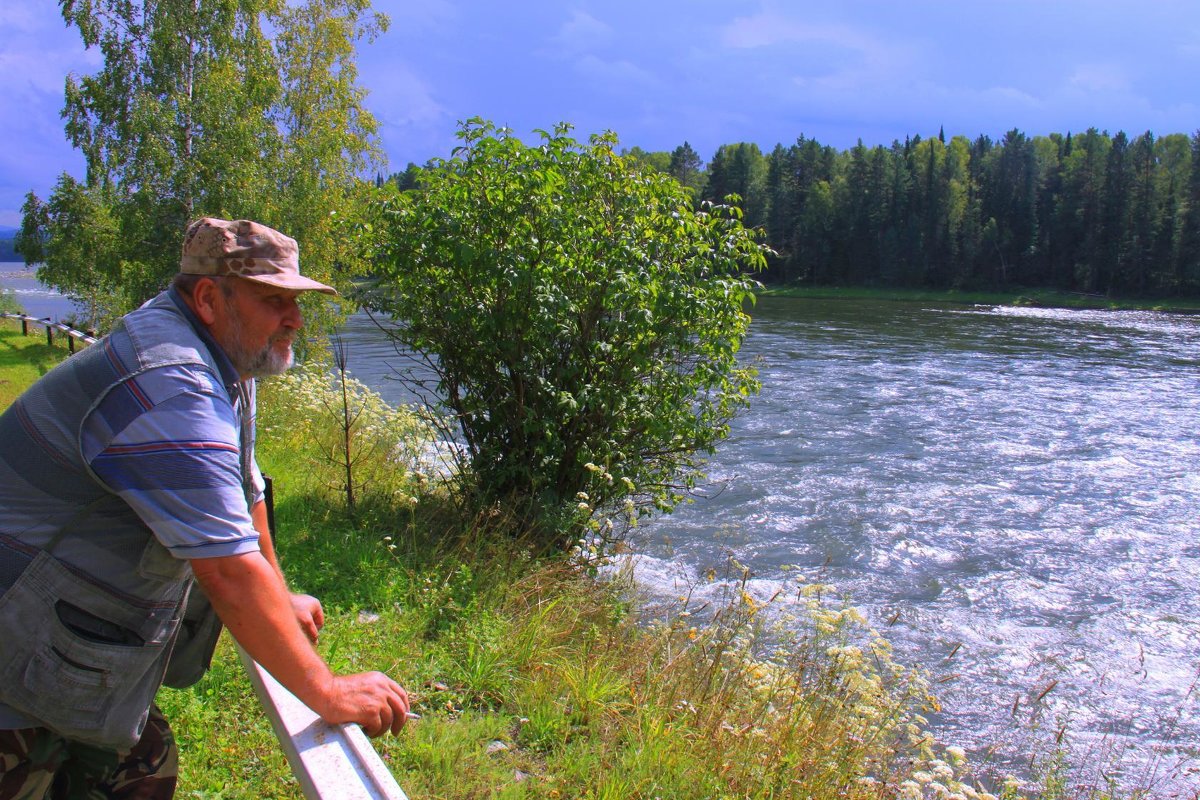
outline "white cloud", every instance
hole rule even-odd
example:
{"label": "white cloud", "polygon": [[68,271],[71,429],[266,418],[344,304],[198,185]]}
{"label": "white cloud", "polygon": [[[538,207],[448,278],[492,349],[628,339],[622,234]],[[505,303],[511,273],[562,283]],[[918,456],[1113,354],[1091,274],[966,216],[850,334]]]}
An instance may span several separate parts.
{"label": "white cloud", "polygon": [[563,23],[551,41],[560,48],[562,52],[578,54],[592,51],[610,41],[613,31],[609,25],[584,11],[576,9],[569,20]]}
{"label": "white cloud", "polygon": [[1131,83],[1125,71],[1116,64],[1080,64],[1068,79],[1068,85],[1089,92],[1123,92],[1130,89]]}
{"label": "white cloud", "polygon": [[626,89],[632,84],[647,86],[654,85],[658,82],[653,74],[628,60],[619,60],[607,61],[590,54],[582,57],[576,63],[576,69],[584,76],[607,84],[618,90]]}
{"label": "white cloud", "polygon": [[763,11],[751,16],[737,18],[722,30],[722,42],[728,47],[745,49],[758,48],[784,43],[824,42],[853,50],[868,52],[881,48],[879,44],[870,37],[850,27],[841,25],[816,25],[792,19],[773,11]]}
{"label": "white cloud", "polygon": [[5,76],[4,86],[0,86],[0,105],[8,106],[15,93],[25,102],[29,91],[55,93],[60,101],[65,77],[69,72],[94,72],[102,65],[102,57],[97,48],[84,49],[77,28],[65,26],[57,8],[57,4],[26,0],[6,0],[0,7],[0,73]]}
{"label": "white cloud", "polygon": [[449,117],[447,109],[436,100],[429,84],[404,65],[392,65],[384,71],[363,76],[364,83],[369,89],[367,105],[378,118],[386,124],[395,126],[428,125],[441,123]]}
{"label": "white cloud", "polygon": [[893,85],[902,80],[920,79],[922,67],[915,48],[901,40],[885,40],[850,25],[832,24],[814,24],[768,9],[752,15],[737,18],[722,29],[720,39],[724,46],[735,50],[770,51],[768,58],[782,69],[791,72],[791,84],[804,90],[825,92],[871,91],[881,86]]}
{"label": "white cloud", "polygon": [[382,146],[389,155],[390,169],[401,169],[406,158],[397,158],[394,152],[403,145],[429,155],[448,152],[454,140],[451,132],[454,119],[451,112],[436,98],[434,88],[405,65],[389,64],[377,69],[364,69],[361,75],[363,85],[370,89],[366,105],[380,122]]}
{"label": "white cloud", "polygon": [[414,30],[435,30],[444,28],[461,20],[461,11],[457,6],[446,0],[423,0],[416,2],[389,0],[373,3],[373,10],[387,14],[393,29],[407,32]]}
{"label": "white cloud", "polygon": [[977,91],[966,90],[954,93],[963,99],[974,99],[979,107],[994,106],[1017,108],[1037,108],[1045,105],[1043,100],[1015,87],[999,86],[990,87]]}
{"label": "white cloud", "polygon": [[10,31],[30,32],[39,29],[38,18],[29,5],[18,0],[11,0],[0,7],[0,25]]}

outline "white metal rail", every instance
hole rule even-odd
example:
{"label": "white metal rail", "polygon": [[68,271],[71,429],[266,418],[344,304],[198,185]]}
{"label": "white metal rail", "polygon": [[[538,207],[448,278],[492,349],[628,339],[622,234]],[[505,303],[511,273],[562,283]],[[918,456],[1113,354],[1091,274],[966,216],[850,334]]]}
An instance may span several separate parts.
{"label": "white metal rail", "polygon": [[76,339],[90,345],[98,340],[92,335],[74,329],[64,323],[51,321],[49,317],[43,318],[38,318],[23,314],[3,313],[0,317],[12,319],[21,321],[23,334],[28,335],[28,324],[32,323],[44,326],[46,330],[48,344],[53,344],[53,330],[60,331],[68,336],[69,350],[74,353]]}
{"label": "white metal rail", "polygon": [[239,652],[257,694],[271,721],[286,756],[306,798],[310,800],[407,800],[406,796],[366,736],[357,725],[331,725],[325,722],[278,682],[239,647]]}

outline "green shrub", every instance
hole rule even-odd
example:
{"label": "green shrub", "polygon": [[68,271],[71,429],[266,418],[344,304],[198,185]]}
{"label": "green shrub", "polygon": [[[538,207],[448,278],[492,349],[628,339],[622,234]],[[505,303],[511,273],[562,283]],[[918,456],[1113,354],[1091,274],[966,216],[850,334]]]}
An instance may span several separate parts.
{"label": "green shrub", "polygon": [[454,157],[422,171],[418,189],[380,201],[371,231],[378,279],[365,301],[393,318],[392,338],[421,355],[436,375],[422,387],[438,394],[462,446],[466,471],[482,507],[503,503],[545,547],[568,549],[589,524],[596,533],[607,534],[613,512],[672,508],[700,477],[703,458],[728,433],[728,422],[758,388],[753,369],[735,359],[750,319],[744,310],[758,284],[748,274],[764,266],[764,249],[741,223],[738,208],[705,204],[695,209],[689,191],[672,179],[617,156],[613,134],[596,135],[584,146],[568,136],[565,124],[528,147],[502,129],[478,120],[464,124]]}

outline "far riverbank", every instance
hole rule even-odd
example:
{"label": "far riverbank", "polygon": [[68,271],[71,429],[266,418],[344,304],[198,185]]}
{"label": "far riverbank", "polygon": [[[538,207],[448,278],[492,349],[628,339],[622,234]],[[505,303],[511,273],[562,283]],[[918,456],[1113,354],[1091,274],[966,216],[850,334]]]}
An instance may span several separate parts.
{"label": "far riverbank", "polygon": [[999,292],[972,292],[952,290],[921,290],[896,288],[814,286],[792,284],[787,286],[767,286],[758,294],[765,296],[817,299],[831,299],[953,303],[968,305],[984,305],[1099,310],[1150,310],[1171,313],[1200,314],[1200,298],[1114,298],[1103,295],[1089,294],[1048,289],[1034,289]]}

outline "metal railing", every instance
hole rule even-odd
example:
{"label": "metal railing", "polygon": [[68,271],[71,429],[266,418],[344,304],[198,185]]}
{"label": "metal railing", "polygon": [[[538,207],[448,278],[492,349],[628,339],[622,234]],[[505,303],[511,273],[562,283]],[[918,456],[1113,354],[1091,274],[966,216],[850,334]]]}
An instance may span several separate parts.
{"label": "metal railing", "polygon": [[29,335],[29,323],[45,326],[48,346],[54,344],[54,331],[60,331],[68,336],[68,346],[71,353],[75,353],[75,344],[77,340],[87,344],[91,344],[97,341],[95,334],[76,330],[64,323],[52,321],[49,317],[43,318],[38,318],[23,314],[3,313],[0,317],[21,321],[23,335]]}
{"label": "metal railing", "polygon": [[[237,650],[256,694],[270,721],[286,758],[307,800],[409,800],[361,728],[352,724],[332,725],[324,721],[282,685],[238,645]],[[278,542],[275,515],[274,478],[264,474],[264,495],[268,529],[274,542]]]}
{"label": "metal railing", "polygon": [[354,724],[329,725],[280,684],[238,646],[238,651],[257,695],[271,722],[281,746],[307,800],[408,800],[406,796],[362,730]]}

